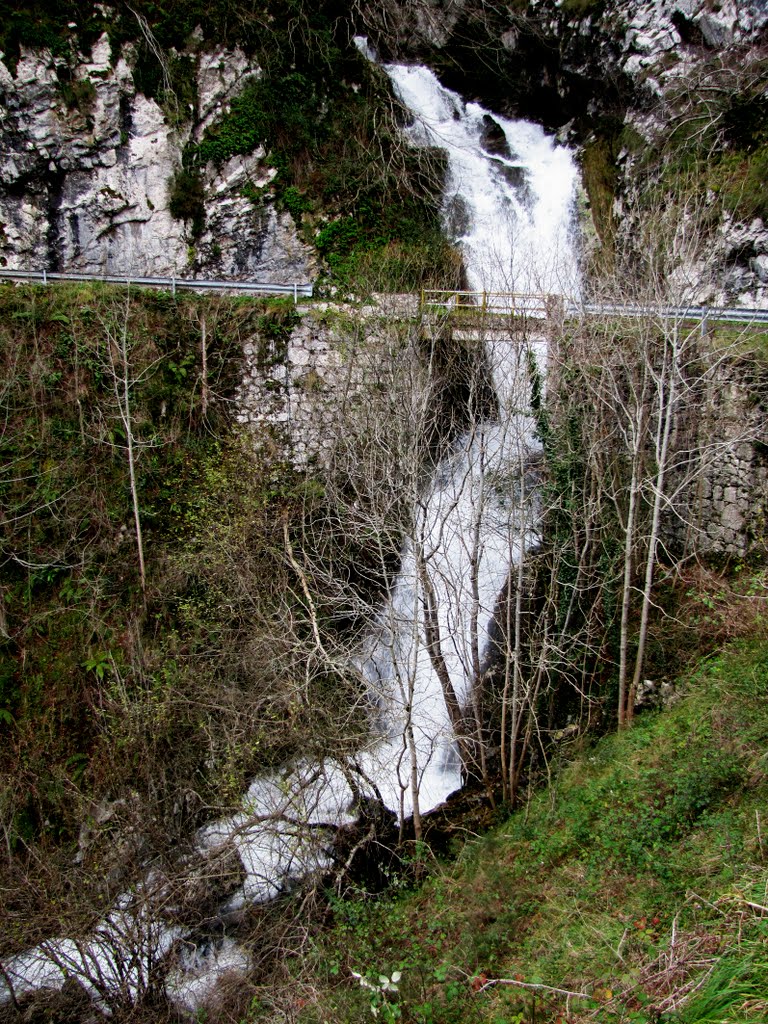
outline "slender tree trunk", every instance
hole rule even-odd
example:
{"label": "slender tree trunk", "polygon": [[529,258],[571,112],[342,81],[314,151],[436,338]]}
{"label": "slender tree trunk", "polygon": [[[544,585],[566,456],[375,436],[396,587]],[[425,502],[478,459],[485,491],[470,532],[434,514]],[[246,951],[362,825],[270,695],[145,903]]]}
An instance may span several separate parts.
{"label": "slender tree trunk", "polygon": [[[633,677],[628,696],[627,713],[627,724],[631,724],[634,707],[634,699],[643,669],[654,575],[659,537],[661,511],[665,496],[664,491],[669,454],[670,442],[677,398],[678,348],[677,330],[675,326],[669,365],[662,368],[659,384],[659,423],[657,428],[656,445],[657,469],[654,484],[654,496],[651,527],[647,553],[641,611],[641,618]],[[665,377],[668,373],[666,399],[664,393]]]}
{"label": "slender tree trunk", "polygon": [[410,765],[410,788],[412,799],[412,813],[414,836],[418,842],[422,837],[422,824],[420,810],[419,795],[420,787],[418,771],[418,761],[416,745],[413,728],[412,705],[410,702],[406,709],[406,741],[409,753]]}
{"label": "slender tree trunk", "polygon": [[424,623],[425,645],[435,672],[441,685],[452,728],[460,749],[462,764],[466,767],[469,761],[466,744],[464,716],[453,686],[442,651],[441,647],[436,595],[422,555],[417,552],[417,563],[418,575],[422,590],[422,606],[424,614]]}
{"label": "slender tree trunk", "polygon": [[[511,755],[508,751],[507,720],[510,715],[514,715],[514,700],[515,696],[513,688],[515,667],[515,651],[509,649],[509,639],[512,633],[513,619],[511,596],[512,579],[510,575],[505,605],[505,641],[506,655],[504,659],[504,681],[502,691],[500,726],[500,764],[502,780],[502,798],[505,803],[510,802],[509,781],[509,759]],[[518,565],[518,591],[520,570]]]}
{"label": "slender tree trunk", "polygon": [[519,754],[518,745],[522,713],[521,701],[523,685],[521,664],[522,652],[522,600],[524,580],[525,540],[525,479],[522,452],[519,463],[520,487],[520,549],[517,566],[514,623],[514,640],[512,673],[513,673],[511,718],[509,745],[508,794],[509,802],[515,802],[519,769]]}
{"label": "slender tree trunk", "polygon": [[[403,729],[403,752],[398,758],[395,773],[400,785],[400,822],[399,841],[403,842],[405,825],[405,792],[407,788],[411,792],[414,836],[417,841],[422,838],[422,823],[420,809],[420,789],[418,752],[413,725],[413,706],[415,691],[419,646],[421,638],[418,617],[414,616],[412,624],[407,666],[403,666],[398,656],[397,629],[392,627],[391,634],[393,641],[390,651],[391,662],[406,717]],[[407,786],[403,781],[400,772],[403,756],[407,753],[409,761],[409,778]]]}
{"label": "slender tree trunk", "polygon": [[201,409],[203,419],[207,416],[209,400],[209,390],[207,372],[207,321],[204,314],[200,319],[201,339]]}
{"label": "slender tree trunk", "polygon": [[633,570],[633,549],[635,541],[635,523],[637,508],[639,468],[640,455],[635,443],[632,460],[632,474],[630,483],[629,500],[624,536],[623,578],[619,646],[619,682],[618,705],[618,725],[621,730],[627,723],[627,706],[628,700],[627,687],[629,627],[629,619],[631,604],[631,589]]}
{"label": "slender tree trunk", "polygon": [[120,401],[123,422],[125,430],[131,495],[136,536],[142,597],[146,601],[146,574],[140,509],[136,476],[136,458],[131,416],[130,381],[128,351],[128,328],[127,319],[123,324],[120,344],[122,397]]}
{"label": "slender tree trunk", "polygon": [[483,734],[483,725],[481,711],[482,686],[479,633],[480,600],[479,593],[479,572],[482,555],[481,538],[481,523],[485,499],[484,450],[481,454],[480,490],[474,513],[473,522],[470,579],[472,602],[470,620],[470,644],[472,663],[470,698],[474,722],[475,740],[473,744],[477,751],[474,761],[479,763],[481,778],[492,805],[494,801],[492,788],[488,772],[486,745]]}

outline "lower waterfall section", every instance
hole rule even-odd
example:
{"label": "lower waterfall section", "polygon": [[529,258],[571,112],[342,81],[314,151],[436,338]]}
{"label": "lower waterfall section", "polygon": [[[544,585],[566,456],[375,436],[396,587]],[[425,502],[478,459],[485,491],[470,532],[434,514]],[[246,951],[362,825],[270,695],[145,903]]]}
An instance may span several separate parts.
{"label": "lower waterfall section", "polygon": [[503,389],[497,421],[479,420],[453,444],[418,503],[411,533],[404,542],[400,571],[377,617],[377,627],[356,659],[376,711],[368,744],[351,758],[299,763],[278,774],[253,780],[239,814],[204,828],[200,843],[208,850],[234,843],[247,870],[244,885],[227,907],[229,911],[250,901],[263,901],[282,891],[286,885],[332,864],[327,848],[333,828],[353,821],[361,801],[379,801],[400,819],[433,809],[463,785],[464,770],[449,706],[452,701],[463,711],[470,704],[473,684],[486,661],[492,618],[511,565],[537,541],[536,500],[514,485],[541,450],[530,409],[530,364],[542,365],[545,342],[508,339],[503,363]]}
{"label": "lower waterfall section", "polygon": [[[217,921],[226,923],[247,906],[268,900],[334,864],[334,834],[354,821],[367,803],[383,804],[399,821],[435,808],[461,786],[467,771],[456,721],[470,717],[474,685],[484,668],[495,607],[514,563],[537,541],[536,502],[521,486],[527,468],[540,450],[530,405],[532,364],[545,369],[546,341],[496,332],[478,337],[491,371],[499,413],[492,419],[477,419],[457,438],[416,501],[397,577],[375,617],[376,626],[354,660],[375,708],[368,742],[352,756],[300,762],[253,780],[237,814],[206,825],[196,837],[198,858],[236,853],[243,870],[242,884],[219,905]],[[471,286],[493,291],[532,290],[574,294],[579,284],[570,223],[577,174],[570,154],[554,145],[537,126],[498,119],[442,88],[426,68],[387,68],[402,101],[410,105],[415,119],[409,134],[414,144],[440,145],[448,151],[450,173],[444,213],[449,230],[462,246]],[[174,894],[160,871],[150,870],[134,888],[121,896],[85,939],[52,938],[4,963],[0,1004],[42,988],[60,989],[72,978],[104,1012],[135,1002],[158,984],[177,1006],[192,1013],[226,971],[248,969],[249,957],[229,936],[206,940],[173,922]]]}
{"label": "lower waterfall section", "polygon": [[[196,855],[201,861],[235,852],[243,868],[242,884],[218,907],[218,921],[235,920],[248,906],[264,902],[339,865],[334,845],[337,830],[355,822],[367,806],[381,804],[398,820],[431,810],[462,786],[466,772],[450,704],[467,713],[471,703],[473,685],[485,663],[494,610],[513,563],[536,542],[536,504],[514,484],[540,450],[530,409],[530,361],[543,364],[545,342],[510,338],[490,350],[504,352],[494,375],[498,396],[498,419],[477,421],[453,442],[416,504],[411,533],[404,542],[399,573],[376,617],[376,628],[357,655],[356,666],[370,693],[370,706],[375,707],[369,742],[353,756],[295,763],[252,782],[237,814],[208,824],[198,834]],[[3,964],[17,999],[40,988],[59,989],[72,978],[104,1009],[137,1000],[163,973],[165,990],[180,1008],[192,1011],[227,971],[247,969],[248,954],[229,937],[202,940],[175,923],[176,896],[168,879],[152,869],[134,889],[125,893],[86,939],[53,938]],[[0,983],[0,1002],[10,997],[5,983]]]}

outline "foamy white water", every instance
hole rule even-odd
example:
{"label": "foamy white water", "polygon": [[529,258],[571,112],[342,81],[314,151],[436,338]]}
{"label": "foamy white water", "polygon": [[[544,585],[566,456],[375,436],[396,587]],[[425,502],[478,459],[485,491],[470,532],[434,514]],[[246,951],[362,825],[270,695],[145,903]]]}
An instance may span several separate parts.
{"label": "foamy white water", "polygon": [[[25,953],[4,962],[5,976],[12,982],[16,999],[42,988],[61,990],[68,979],[75,979],[107,1015],[117,1003],[129,1004],[138,1000],[151,984],[156,964],[166,956],[176,940],[184,934],[178,926],[167,926],[151,912],[152,902],[149,892],[157,882],[151,872],[135,892],[122,894],[104,920],[98,923],[89,936],[81,938],[51,938]],[[10,999],[5,980],[0,988],[0,1004]]]}
{"label": "foamy white water", "polygon": [[[458,440],[415,508],[412,534],[405,543],[399,575],[378,616],[378,626],[357,661],[378,710],[367,746],[347,761],[302,762],[253,781],[237,814],[202,828],[197,840],[201,852],[232,845],[237,849],[247,877],[221,913],[273,897],[285,887],[331,865],[333,829],[356,818],[356,793],[381,800],[400,817],[434,808],[462,785],[462,768],[444,695],[425,637],[425,574],[435,607],[440,655],[459,703],[468,703],[478,667],[485,660],[494,608],[512,565],[536,540],[536,510],[530,502],[518,500],[518,485],[524,465],[538,449],[530,413],[529,353],[544,367],[544,343],[517,345],[499,338],[485,341],[499,407],[499,420],[481,422]],[[531,291],[575,295],[578,291],[577,261],[572,242],[571,215],[577,180],[574,159],[535,125],[494,117],[495,128],[482,108],[443,88],[428,69],[393,65],[386,69],[415,122],[407,132],[414,144],[442,146],[448,153],[450,176],[443,210],[463,250],[471,287],[491,291]],[[151,974],[183,936],[179,928],[162,923],[162,902],[147,896],[154,884],[151,873],[136,891],[123,897],[86,939],[55,938],[4,963],[17,997],[39,988],[60,988],[71,977],[107,1007],[104,992],[136,999],[147,987]],[[229,939],[179,951],[165,990],[181,1009],[192,1012],[228,970],[248,968],[248,955]],[[0,980],[0,1004],[11,999],[6,982]],[[416,759],[416,786],[412,784],[411,757]]]}
{"label": "foamy white water", "polygon": [[[501,400],[502,420],[479,422],[456,442],[453,452],[442,462],[416,514],[413,534],[406,543],[398,579],[380,615],[381,626],[364,666],[368,678],[387,709],[388,737],[368,752],[363,762],[375,780],[388,808],[410,815],[416,795],[422,812],[438,805],[462,785],[462,768],[443,691],[426,639],[424,604],[428,585],[435,606],[441,656],[458,702],[466,707],[479,666],[484,665],[495,606],[506,581],[510,564],[536,541],[535,513],[529,500],[521,505],[511,483],[539,448],[529,407],[530,388],[526,352],[530,351],[540,364],[544,357],[544,345],[532,343],[527,349],[508,345],[494,382]],[[417,795],[409,789],[409,762],[405,739],[409,711],[418,756],[419,782]]]}
{"label": "foamy white water", "polygon": [[441,147],[448,155],[448,178],[443,208],[448,228],[461,247],[471,288],[486,291],[550,293],[573,296],[579,292],[579,275],[572,228],[574,207],[579,178],[572,152],[558,144],[537,125],[492,114],[475,102],[465,103],[459,95],[443,87],[430,69],[413,65],[385,65],[385,69],[401,102],[412,112],[414,120],[407,132],[414,144]]}

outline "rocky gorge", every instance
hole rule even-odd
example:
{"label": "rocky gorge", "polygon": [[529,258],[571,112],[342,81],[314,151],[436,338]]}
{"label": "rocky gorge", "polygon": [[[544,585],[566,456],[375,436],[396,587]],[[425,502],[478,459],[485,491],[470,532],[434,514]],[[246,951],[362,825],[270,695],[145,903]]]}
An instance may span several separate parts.
{"label": "rocky gorge", "polygon": [[[671,182],[679,172],[695,175],[696,155],[731,151],[722,171],[704,182],[703,200],[709,220],[721,218],[712,235],[706,258],[708,279],[688,268],[694,294],[702,303],[766,304],[766,257],[765,211],[759,198],[766,172],[761,124],[765,119],[765,54],[768,12],[762,3],[655,0],[638,4],[542,0],[502,6],[466,1],[444,3],[406,3],[364,7],[362,18],[384,55],[423,60],[437,69],[446,83],[503,114],[534,118],[580,149],[598,247],[610,249],[616,240],[629,248],[638,221],[637,198],[650,180]],[[757,135],[745,139],[744,116],[756,119]]]}
{"label": "rocky gorge", "polygon": [[[729,926],[733,922],[690,864],[701,858],[712,887],[762,869],[763,715],[740,710],[761,684],[767,505],[765,332],[757,323],[708,319],[694,304],[766,305],[764,11],[761,3],[449,2],[202,4],[196,0],[48,6],[13,2],[0,33],[0,257],[5,267],[318,285],[312,302],[81,285],[0,287],[0,731],[0,890],[9,925],[0,939],[0,1020],[331,1022],[377,1017],[423,1024],[641,1020],[701,1024],[684,1014],[702,948],[720,957],[720,947],[676,906],[694,886]],[[607,900],[610,966],[520,983],[533,1003],[489,999],[486,986],[517,987],[514,960],[550,903],[567,899],[598,864],[618,873],[589,892],[574,919]],[[483,876],[452,896],[495,900],[457,935],[440,886],[472,861],[486,827],[524,805],[514,852],[502,834]],[[661,915],[687,929],[691,961],[654,990]],[[693,666],[740,639],[753,660],[726,672],[721,699]],[[688,685],[700,697],[656,740],[648,718]],[[396,948],[383,944],[412,892],[418,894],[419,937]],[[613,741],[593,750],[594,737],[614,732],[620,776],[590,786]],[[565,864],[564,896],[532,897],[528,878],[554,879]],[[739,879],[738,935],[752,936],[744,907],[766,909]],[[613,914],[635,871],[644,902]],[[549,781],[550,819],[526,818]],[[577,801],[560,836],[560,783]],[[707,843],[712,845],[664,859],[675,842]],[[517,905],[534,908],[520,928],[505,923]],[[541,943],[570,957],[570,938]],[[570,866],[573,848],[594,859]],[[463,288],[480,290],[462,309]]]}
{"label": "rocky gorge", "polygon": [[[357,8],[349,30],[367,33],[383,58],[431,63],[449,86],[503,114],[532,118],[580,149],[597,248],[631,244],[639,188],[650,177],[668,185],[707,149],[718,154],[718,170],[700,183],[711,234],[706,273],[694,289],[699,302],[765,305],[768,274],[768,243],[760,198],[765,144],[762,135],[764,53],[768,14],[761,3],[647,2],[640,4],[539,0],[506,6],[454,1],[393,3]],[[91,27],[88,46],[78,41],[78,22],[71,22],[70,43],[53,51],[24,46],[2,64],[0,255],[7,267],[123,274],[304,281],[316,276],[318,264],[311,232],[296,233],[302,211],[277,201],[270,185],[278,172],[272,154],[254,138],[231,156],[208,158],[191,173],[187,154],[227,120],[233,99],[264,73],[253,53],[214,43],[199,29],[161,58],[163,85],[142,92],[147,23],[129,16],[136,39],[121,41]]]}

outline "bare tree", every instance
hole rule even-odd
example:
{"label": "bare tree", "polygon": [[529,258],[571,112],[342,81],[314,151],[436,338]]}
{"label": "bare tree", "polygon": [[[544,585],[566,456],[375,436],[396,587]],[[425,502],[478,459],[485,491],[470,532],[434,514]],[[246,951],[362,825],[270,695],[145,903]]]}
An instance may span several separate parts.
{"label": "bare tree", "polygon": [[160,360],[159,358],[137,373],[132,367],[129,325],[130,296],[127,292],[124,308],[115,322],[110,319],[103,320],[105,339],[105,359],[115,403],[116,413],[122,428],[122,441],[113,440],[109,443],[124,450],[127,463],[138,560],[140,585],[143,598],[146,599],[147,583],[141,511],[137,480],[137,460],[140,449],[155,444],[153,440],[139,440],[135,430],[132,391],[153,373]]}
{"label": "bare tree", "polygon": [[[558,376],[567,378],[568,392],[561,387],[553,398],[561,426],[569,414],[579,421],[578,445],[583,458],[580,515],[598,530],[589,542],[620,547],[621,555],[605,568],[602,593],[618,593],[618,727],[631,725],[637,689],[644,671],[657,572],[685,519],[688,534],[698,528],[691,519],[686,497],[724,452],[750,439],[755,429],[746,423],[743,432],[718,441],[704,436],[700,427],[700,398],[730,363],[742,343],[739,333],[716,347],[703,338],[699,321],[686,313],[701,286],[702,248],[706,241],[705,212],[694,203],[672,203],[647,211],[632,254],[626,254],[619,281],[604,280],[592,298],[604,303],[608,312],[564,324],[564,335],[557,346]],[[632,317],[609,312],[627,301],[635,307]]]}

